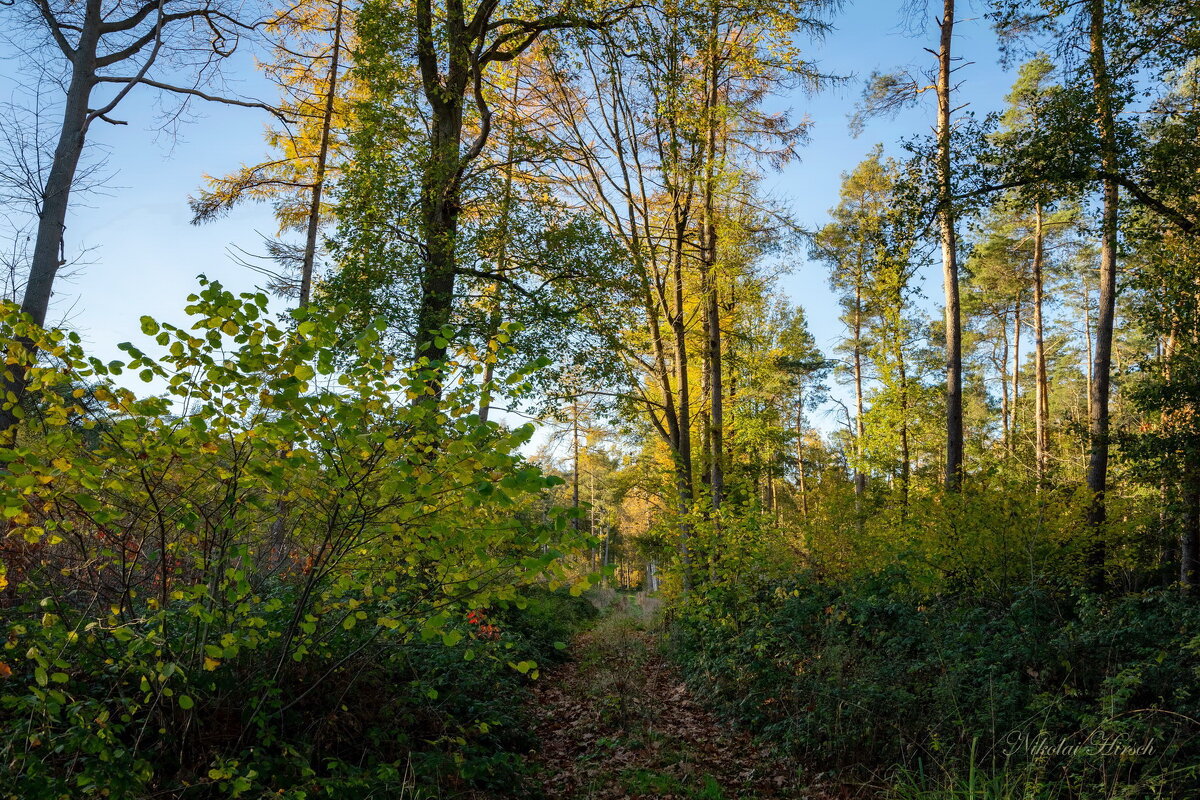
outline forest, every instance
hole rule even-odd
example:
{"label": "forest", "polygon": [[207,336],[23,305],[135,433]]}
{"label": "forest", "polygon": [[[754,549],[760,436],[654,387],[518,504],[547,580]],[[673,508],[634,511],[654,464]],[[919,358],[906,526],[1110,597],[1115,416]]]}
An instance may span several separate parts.
{"label": "forest", "polygon": [[[4,0],[0,174],[3,211],[0,400],[0,800],[278,798],[678,800],[1185,800],[1200,797],[1200,25],[1195,4],[1161,0],[847,0]],[[95,273],[130,299],[167,278],[178,253],[156,252],[154,265],[88,257],[91,245],[154,239],[153,222],[96,155],[137,151],[135,104],[152,104],[165,131],[217,110],[261,123],[260,161],[207,163],[176,209],[200,229],[265,212],[273,228],[230,248],[244,285],[200,274],[169,308],[148,301],[113,359],[71,320],[77,305],[103,315],[108,298],[68,288],[77,270]],[[813,221],[783,195],[807,195],[805,149],[821,126],[867,146]],[[886,69],[838,27],[852,14],[888,17],[901,58]],[[126,222],[83,241],[77,219],[88,205],[127,211]],[[854,99],[849,119],[810,115],[831,91]],[[970,93],[982,73],[1008,86],[991,106]],[[832,51],[866,65],[850,74],[825,63]]]}

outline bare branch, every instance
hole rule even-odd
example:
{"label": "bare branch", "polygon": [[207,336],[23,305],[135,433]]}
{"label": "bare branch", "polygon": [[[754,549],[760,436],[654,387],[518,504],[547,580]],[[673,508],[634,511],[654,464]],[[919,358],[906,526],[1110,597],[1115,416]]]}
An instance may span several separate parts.
{"label": "bare branch", "polygon": [[172,93],[198,97],[204,100],[228,105],[265,110],[286,124],[294,124],[292,120],[279,109],[266,103],[212,95],[194,88],[176,86],[145,78],[129,77],[103,76],[96,79],[100,82],[115,83],[138,83]]}
{"label": "bare branch", "polygon": [[70,59],[74,59],[76,51],[72,48],[62,32],[62,26],[56,18],[49,6],[48,0],[38,0],[38,8],[60,50]]}

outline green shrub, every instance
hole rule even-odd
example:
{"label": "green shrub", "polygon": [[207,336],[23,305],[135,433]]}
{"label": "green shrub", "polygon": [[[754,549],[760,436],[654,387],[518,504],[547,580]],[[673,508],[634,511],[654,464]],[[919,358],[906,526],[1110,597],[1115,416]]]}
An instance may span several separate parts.
{"label": "green shrub", "polygon": [[[888,769],[898,764],[914,774],[953,776],[969,768],[998,772],[1029,767],[1071,797],[1112,785],[1145,787],[1157,781],[1181,798],[1199,790],[1200,716],[1200,606],[1165,590],[1107,600],[1040,585],[1025,586],[999,601],[965,594],[927,597],[913,591],[900,567],[834,587],[806,575],[758,594],[753,614],[724,615],[697,597],[683,607],[674,632],[674,648],[690,682],[711,702],[808,762],[842,768]],[[1134,746],[1153,745],[1153,753],[1136,758],[1045,755],[1035,742],[1081,744],[1090,736]]]}
{"label": "green shrub", "polygon": [[[474,361],[451,365],[445,392],[431,394],[428,374],[400,366],[381,352],[375,327],[349,343],[338,339],[337,312],[297,313],[287,328],[269,318],[264,295],[235,295],[207,281],[189,301],[190,329],[143,319],[143,330],[163,353],[156,357],[128,344],[126,361],[102,363],[83,354],[76,335],[41,330],[10,308],[0,318],[0,338],[36,340],[43,357],[30,371],[30,407],[38,407],[38,424],[24,424],[14,445],[1,451],[0,506],[7,521],[0,586],[5,640],[0,664],[0,797],[30,799],[97,796],[255,797],[277,790],[295,798],[410,793],[424,783],[445,797],[461,786],[500,784],[514,777],[519,689],[552,654],[582,604],[542,589],[568,580],[561,555],[590,543],[570,527],[566,509],[543,508],[543,489],[561,482],[526,462],[517,450],[532,433],[479,420],[472,374],[484,368]],[[164,397],[139,398],[113,380],[126,371],[167,386]],[[466,617],[479,609],[499,621],[486,631]]]}

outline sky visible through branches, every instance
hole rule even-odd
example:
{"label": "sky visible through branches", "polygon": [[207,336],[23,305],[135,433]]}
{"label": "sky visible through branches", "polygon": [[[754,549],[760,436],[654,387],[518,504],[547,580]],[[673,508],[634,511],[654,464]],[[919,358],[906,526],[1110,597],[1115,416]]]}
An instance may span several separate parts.
{"label": "sky visible through branches", "polygon": [[[123,126],[98,125],[91,134],[92,159],[103,159],[107,179],[98,190],[74,197],[66,239],[85,263],[56,287],[50,322],[69,321],[97,357],[119,356],[118,343],[139,340],[138,318],[145,313],[165,320],[181,314],[181,300],[194,289],[196,275],[203,274],[237,291],[265,285],[267,279],[235,261],[237,250],[261,251],[261,234],[272,234],[277,226],[269,206],[249,204],[224,220],[193,227],[186,198],[200,187],[203,174],[221,174],[239,164],[256,162],[268,151],[260,136],[268,116],[258,111],[215,104],[192,104],[188,121],[164,132],[160,121],[172,101],[140,89],[121,105]],[[907,18],[904,5],[882,0],[860,0],[839,11],[827,40],[809,47],[808,54],[826,73],[849,77],[843,85],[812,96],[801,91],[772,100],[771,110],[789,109],[796,120],[807,116],[813,123],[800,160],[767,177],[768,190],[809,231],[820,227],[837,201],[841,177],[882,141],[888,154],[901,156],[899,140],[928,133],[933,113],[924,105],[871,121],[857,138],[850,133],[849,120],[869,74],[907,66],[923,72],[934,64],[926,50],[936,39],[932,5],[916,24]],[[980,9],[965,8],[958,24],[959,52],[970,52],[973,60],[960,64],[960,95],[968,110],[983,114],[1000,107],[1016,73],[998,66],[996,37]],[[805,310],[813,336],[827,354],[844,331],[824,266],[811,261],[802,245],[779,259],[785,274],[780,286]],[[241,54],[226,72],[229,87],[239,94],[271,100],[272,88],[255,70],[248,54]],[[939,266],[935,263],[918,276],[919,304],[932,315],[939,313]],[[2,43],[7,67],[0,72],[0,99],[21,99],[23,76],[16,73],[12,42]],[[827,430],[840,425],[832,406],[812,423]],[[845,394],[835,385],[834,398]]]}

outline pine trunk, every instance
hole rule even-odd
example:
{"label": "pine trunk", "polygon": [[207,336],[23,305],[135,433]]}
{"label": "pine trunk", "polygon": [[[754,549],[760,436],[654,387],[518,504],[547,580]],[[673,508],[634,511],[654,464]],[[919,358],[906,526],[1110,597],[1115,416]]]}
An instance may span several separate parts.
{"label": "pine trunk", "polygon": [[1034,300],[1035,394],[1035,412],[1036,420],[1035,449],[1036,475],[1039,489],[1045,484],[1048,470],[1048,434],[1049,414],[1047,369],[1044,342],[1044,322],[1043,317],[1044,295],[1044,239],[1042,206],[1039,201],[1035,207],[1035,221],[1033,259]]}
{"label": "pine trunk", "polygon": [[940,22],[940,41],[936,87],[938,106],[937,127],[937,166],[939,189],[939,207],[938,212],[945,301],[946,371],[946,444],[945,485],[950,491],[957,491],[961,485],[964,467],[962,385],[961,318],[955,216],[952,200],[953,195],[951,153],[951,112],[952,46],[955,8],[955,0],[944,0],[943,17]]}

